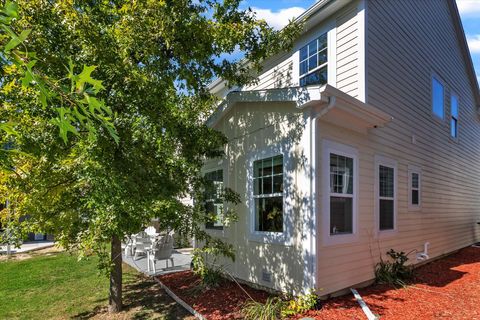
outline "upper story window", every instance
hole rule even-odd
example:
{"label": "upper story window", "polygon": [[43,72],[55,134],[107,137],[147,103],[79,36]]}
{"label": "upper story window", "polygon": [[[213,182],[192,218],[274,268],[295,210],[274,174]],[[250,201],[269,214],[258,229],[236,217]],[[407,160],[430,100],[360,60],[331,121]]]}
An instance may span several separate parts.
{"label": "upper story window", "polygon": [[276,156],[254,161],[253,166],[254,175],[253,180],[254,216],[255,222],[254,227],[254,231],[267,232],[278,232],[280,233],[284,231],[283,224],[283,203],[284,199],[283,194],[283,155]]}
{"label": "upper story window", "polygon": [[204,201],[205,211],[209,218],[206,223],[205,227],[209,229],[223,229],[223,198],[222,200],[223,192],[223,170],[215,170],[217,171],[212,171],[205,174],[206,185],[204,193]]}
{"label": "upper story window", "polygon": [[327,33],[325,33],[319,37],[300,49],[300,66],[299,70],[300,80],[300,86],[304,86],[318,84],[322,85],[327,83],[327,58],[328,54],[327,49]]}
{"label": "upper story window", "polygon": [[453,138],[457,138],[458,134],[458,113],[459,115],[458,108],[458,97],[452,94],[451,99],[451,116],[450,123],[451,121],[450,128],[451,135]]}
{"label": "upper story window", "polygon": [[444,119],[444,87],[443,85],[437,78],[433,77],[432,80],[432,112],[441,119]]}

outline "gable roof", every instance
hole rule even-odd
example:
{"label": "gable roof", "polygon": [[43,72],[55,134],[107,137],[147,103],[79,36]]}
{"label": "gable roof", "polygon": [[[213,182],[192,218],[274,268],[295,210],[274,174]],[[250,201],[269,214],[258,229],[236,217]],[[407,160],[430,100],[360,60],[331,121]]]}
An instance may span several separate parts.
{"label": "gable roof", "polygon": [[447,0],[448,6],[450,10],[454,25],[462,55],[466,65],[467,72],[472,88],[477,108],[477,112],[480,112],[480,90],[475,71],[472,58],[469,50],[465,34],[459,13],[457,5],[455,0]]}

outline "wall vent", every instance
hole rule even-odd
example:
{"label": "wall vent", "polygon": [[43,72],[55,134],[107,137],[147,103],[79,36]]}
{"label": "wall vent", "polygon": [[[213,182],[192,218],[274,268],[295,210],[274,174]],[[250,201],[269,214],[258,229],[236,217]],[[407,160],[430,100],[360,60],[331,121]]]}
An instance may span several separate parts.
{"label": "wall vent", "polygon": [[268,270],[263,269],[262,272],[262,281],[271,283],[271,279],[272,275],[271,272],[266,271]]}

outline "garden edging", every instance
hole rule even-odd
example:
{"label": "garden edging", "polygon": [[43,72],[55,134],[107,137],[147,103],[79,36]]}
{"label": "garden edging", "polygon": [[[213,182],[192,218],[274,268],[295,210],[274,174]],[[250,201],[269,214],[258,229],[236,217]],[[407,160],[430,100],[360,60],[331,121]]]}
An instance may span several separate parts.
{"label": "garden edging", "polygon": [[155,280],[169,296],[183,307],[198,319],[203,320],[207,320],[207,318],[198,312],[189,305],[183,300],[179,297],[171,290],[156,277],[153,277]]}

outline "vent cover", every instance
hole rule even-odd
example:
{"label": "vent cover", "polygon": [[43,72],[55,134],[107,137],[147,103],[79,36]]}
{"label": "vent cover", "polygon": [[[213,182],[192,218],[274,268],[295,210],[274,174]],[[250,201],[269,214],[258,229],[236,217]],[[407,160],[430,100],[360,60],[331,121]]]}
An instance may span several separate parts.
{"label": "vent cover", "polygon": [[271,283],[271,276],[272,276],[271,272],[266,271],[268,270],[263,269],[262,272],[262,281]]}

